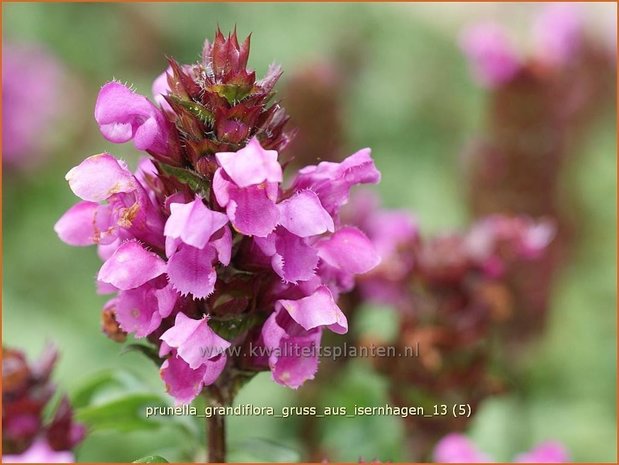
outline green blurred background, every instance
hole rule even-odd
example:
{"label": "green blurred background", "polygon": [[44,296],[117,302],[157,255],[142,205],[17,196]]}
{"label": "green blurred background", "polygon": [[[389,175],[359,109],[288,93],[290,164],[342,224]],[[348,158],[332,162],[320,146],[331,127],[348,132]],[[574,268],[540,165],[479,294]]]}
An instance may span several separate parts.
{"label": "green blurred background", "polygon": [[[26,172],[3,170],[4,275],[3,290],[3,344],[24,349],[32,358],[39,354],[47,340],[58,345],[62,355],[54,378],[62,389],[72,393],[89,377],[104,370],[127,371],[136,375],[141,388],[160,394],[164,391],[156,368],[137,353],[121,354],[121,347],[100,334],[100,310],[106,298],[95,293],[94,278],[100,263],[94,249],[71,248],[59,241],[51,227],[75,199],[64,180],[64,173],[88,155],[107,150],[134,164],[137,154],[131,145],[112,146],[100,136],[92,115],[98,88],[113,77],[134,84],[139,92],[149,96],[151,82],[165,67],[165,54],[185,63],[197,60],[204,38],[212,38],[218,24],[225,33],[236,26],[241,36],[252,33],[251,64],[261,76],[273,60],[289,72],[314,59],[328,57],[345,41],[354,44],[363,62],[343,95],[347,143],[351,151],[370,145],[384,181],[377,187],[387,206],[408,209],[416,215],[425,233],[468,225],[460,154],[482,123],[485,93],[473,83],[456,43],[459,27],[482,18],[495,17],[517,31],[523,30],[540,5],[366,4],[23,4],[3,4],[3,40],[9,42],[42,42],[63,61],[72,77],[64,98],[69,109],[56,133],[54,151],[43,165]],[[565,176],[583,211],[580,245],[556,286],[549,331],[527,355],[523,393],[488,400],[477,414],[471,434],[483,450],[504,461],[544,439],[563,440],[576,461],[616,461],[616,161],[615,116],[597,122]],[[397,418],[367,417],[353,419],[322,419],[322,436],[332,453],[330,461],[406,460],[402,426]],[[187,459],[174,450],[188,438],[171,420],[150,431],[121,433],[110,430],[92,433],[78,449],[79,461],[128,461],[157,452],[170,460]],[[296,418],[232,417],[228,432],[233,451],[229,460],[298,459],[300,425]],[[333,385],[328,405],[386,404],[385,382],[361,361],[354,361]],[[276,406],[295,405],[294,393],[272,382],[264,372],[243,389],[237,402]],[[612,37],[609,28],[616,17],[614,4],[584,6],[587,18],[601,36]],[[286,446],[274,456],[261,456],[260,447],[245,442],[259,437]],[[381,320],[393,319],[392,313],[382,312]]]}

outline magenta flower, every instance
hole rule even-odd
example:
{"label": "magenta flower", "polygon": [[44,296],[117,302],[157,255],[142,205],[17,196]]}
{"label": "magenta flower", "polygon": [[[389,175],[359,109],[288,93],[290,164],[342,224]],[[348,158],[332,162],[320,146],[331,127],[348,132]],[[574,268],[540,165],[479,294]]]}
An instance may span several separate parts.
{"label": "magenta flower", "polygon": [[47,346],[41,358],[30,364],[22,352],[9,348],[3,348],[2,365],[3,378],[2,393],[3,404],[2,425],[2,463],[65,463],[74,462],[73,448],[82,441],[85,435],[85,426],[74,421],[72,408],[66,396],[61,396],[51,420],[47,421],[45,411],[49,409],[49,403],[55,393],[55,388],[50,379],[57,359],[57,353],[54,347]]}
{"label": "magenta flower", "polygon": [[[239,44],[234,34],[226,38],[218,32],[214,43],[205,45],[203,62],[182,66],[171,60],[169,69],[152,85],[156,104],[115,81],[107,84],[100,91],[94,115],[105,138],[118,144],[132,140],[136,148],[149,154],[132,174],[124,163],[107,153],[91,156],[66,174],[70,187],[82,201],[70,208],[54,227],[62,241],[75,246],[96,245],[104,262],[97,276],[98,292],[115,294],[103,308],[104,331],[115,340],[123,341],[127,332],[150,343],[161,360],[161,375],[169,393],[180,403],[187,403],[212,384],[227,383],[237,374],[270,369],[276,382],[295,388],[314,376],[318,363],[316,351],[293,351],[277,354],[273,349],[288,345],[318,348],[323,327],[340,334],[347,331],[346,319],[336,303],[340,293],[351,290],[355,276],[371,270],[381,260],[371,242],[360,230],[342,224],[339,213],[354,185],[379,182],[380,176],[366,148],[338,163],[323,163],[305,168],[293,176],[289,187],[284,185],[279,153],[290,137],[283,131],[287,118],[281,106],[268,104],[280,71],[273,66],[264,80],[256,81],[254,72],[246,69],[249,41]],[[266,358],[228,353],[229,347],[254,344],[271,351]]]}
{"label": "magenta flower", "polygon": [[169,124],[162,111],[144,97],[134,92],[121,83],[111,82],[102,87],[95,106],[95,118],[104,137],[112,143],[122,143],[133,139],[136,149],[161,154],[166,154],[169,135],[168,130]]}
{"label": "magenta flower", "polygon": [[38,45],[14,44],[3,44],[2,54],[3,58],[2,75],[2,116],[3,126],[2,149],[2,160],[4,166],[22,169],[34,167],[49,155],[54,125],[66,109],[61,95],[61,89],[66,76],[62,65],[51,53]]}
{"label": "magenta flower", "polygon": [[[492,462],[492,459],[487,455],[479,451],[475,445],[464,435],[456,433],[452,433],[440,440],[436,446],[434,452],[434,461],[442,463],[483,463]],[[563,445],[557,442],[548,441],[540,444],[530,451],[519,455],[515,458],[514,463],[564,463],[570,460],[568,454]]]}
{"label": "magenta flower", "polygon": [[226,212],[232,224],[237,231],[244,234],[265,237],[272,232],[279,221],[279,212],[275,203],[278,195],[278,184],[282,182],[282,170],[277,160],[277,152],[272,150],[264,150],[256,138],[250,140],[247,146],[235,153],[230,152],[216,153],[216,159],[220,167],[215,173],[213,188],[217,201],[222,208],[226,208]]}
{"label": "magenta flower", "polygon": [[313,379],[318,367],[318,351],[323,328],[327,328],[336,333],[341,334],[346,333],[348,329],[346,318],[334,301],[332,293],[325,286],[321,286],[311,295],[295,300],[278,300],[275,304],[275,311],[265,323],[262,329],[262,341],[268,352],[268,363],[275,381],[295,389],[302,385],[306,380]]}
{"label": "magenta flower", "polygon": [[460,42],[461,47],[468,58],[474,74],[481,84],[492,88],[509,81],[514,77],[520,68],[520,60],[516,53],[505,32],[498,24],[490,23],[476,25],[463,33]]}

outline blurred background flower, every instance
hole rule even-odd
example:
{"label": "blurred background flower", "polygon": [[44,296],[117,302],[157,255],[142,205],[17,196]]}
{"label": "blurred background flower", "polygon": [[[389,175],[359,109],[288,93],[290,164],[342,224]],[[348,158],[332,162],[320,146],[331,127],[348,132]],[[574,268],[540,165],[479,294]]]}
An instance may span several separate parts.
{"label": "blurred background flower", "polygon": [[[129,81],[141,94],[149,95],[153,77],[165,70],[164,53],[183,63],[194,62],[200,45],[218,27],[253,35],[251,66],[262,76],[274,60],[281,64],[285,72],[277,88],[301,139],[318,144],[304,154],[308,142],[290,146],[290,157],[335,158],[370,145],[384,180],[377,189],[385,208],[404,211],[427,238],[444,231],[465,230],[477,219],[492,213],[523,213],[536,218],[547,215],[557,218],[559,244],[568,236],[570,247],[561,251],[547,291],[544,329],[521,348],[509,382],[517,388],[480,402],[466,435],[491,459],[508,460],[550,438],[562,442],[574,460],[614,461],[616,452],[616,290],[616,186],[614,85],[595,98],[582,99],[615,79],[614,63],[605,62],[614,52],[616,8],[611,4],[580,4],[579,25],[555,19],[566,32],[562,42],[554,43],[539,32],[544,4],[231,4],[25,4],[3,6],[3,43],[39,43],[69,71],[76,84],[61,92],[57,102],[79,101],[52,132],[59,144],[46,143],[44,128],[28,127],[48,152],[44,168],[18,178],[5,171],[3,186],[4,259],[3,322],[5,343],[20,345],[31,357],[40,352],[47,337],[57,341],[63,355],[55,375],[62,391],[68,391],[79,415],[100,425],[75,449],[78,461],[125,461],[156,453],[170,460],[188,459],[177,447],[187,436],[176,419],[164,418],[156,422],[130,416],[122,433],[115,429],[127,408],[110,409],[122,402],[109,392],[121,386],[136,399],[152,399],[142,392],[164,394],[156,369],[145,367],[135,351],[121,354],[116,343],[100,336],[99,313],[105,299],[93,292],[98,259],[95,252],[73,249],[59,242],[52,227],[74,200],[62,178],[69,169],[91,153],[113,150],[135,168],[138,154],[131,144],[115,146],[102,141],[92,111],[100,86],[113,77]],[[367,359],[349,360],[335,378],[326,366],[296,394],[272,383],[269,374],[262,374],[240,392],[238,402],[279,407],[298,404],[314,386],[328,386],[319,406],[382,405],[390,401],[388,377],[378,373]],[[357,461],[360,456],[387,461],[408,460],[407,429],[399,417],[320,418],[313,433],[321,457],[333,461]],[[230,461],[292,461],[315,456],[304,448],[305,423],[302,418],[230,417]],[[491,89],[478,85],[470,74],[470,65],[459,47],[461,32],[481,22],[499,25],[508,37],[521,64],[513,79]],[[350,327],[355,339],[395,340],[398,336],[398,313],[389,305],[364,302]],[[481,176],[498,172],[488,153],[498,144],[525,144],[522,134],[549,144],[535,159],[541,164],[519,165],[517,176]],[[560,72],[577,30],[586,31],[586,43],[595,44],[595,66],[577,62],[566,80]],[[511,209],[507,200],[512,185],[537,210]],[[112,384],[96,396],[89,395],[106,368],[116,373]],[[110,416],[85,405],[93,402],[106,406]],[[277,437],[278,447],[254,441]],[[533,185],[533,174],[551,176]],[[500,151],[511,161],[519,152]],[[3,146],[3,167],[9,161]],[[4,144],[9,127],[5,117]],[[299,88],[309,92],[303,101]],[[531,180],[521,187],[517,179]]]}

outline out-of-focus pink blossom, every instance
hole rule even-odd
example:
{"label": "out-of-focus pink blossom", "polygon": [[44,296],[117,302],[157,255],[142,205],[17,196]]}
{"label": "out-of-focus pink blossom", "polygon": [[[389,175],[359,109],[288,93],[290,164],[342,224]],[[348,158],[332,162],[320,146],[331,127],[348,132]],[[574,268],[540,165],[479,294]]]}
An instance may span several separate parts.
{"label": "out-of-focus pink blossom", "polygon": [[2,418],[2,446],[3,452],[2,463],[68,463],[74,461],[73,448],[85,438],[85,426],[74,421],[72,408],[66,396],[61,396],[50,421],[45,420],[44,410],[49,409],[49,403],[55,393],[55,388],[50,379],[57,359],[57,352],[54,347],[48,345],[39,360],[29,364],[23,352],[4,346],[2,356],[2,371],[3,375],[2,396],[3,413]]}
{"label": "out-of-focus pink blossom", "polygon": [[546,6],[535,22],[533,30],[535,41],[536,52],[540,59],[555,66],[565,65],[576,53],[583,40],[583,31],[582,12],[577,4],[563,3],[554,3]]}
{"label": "out-of-focus pink blossom", "polygon": [[51,448],[46,439],[40,438],[35,441],[26,451],[21,454],[11,455],[3,455],[2,459],[4,463],[73,463],[75,460],[73,453],[69,451],[56,451]]}
{"label": "out-of-focus pink blossom", "polygon": [[436,446],[434,452],[434,461],[442,463],[486,463],[491,461],[490,457],[479,451],[475,445],[464,435],[456,433],[452,433],[440,440]]}
{"label": "out-of-focus pink blossom", "polygon": [[512,79],[520,68],[520,60],[506,33],[500,25],[493,23],[483,23],[472,27],[464,32],[460,40],[461,47],[468,58],[474,74],[481,84],[490,87],[495,87]]}
{"label": "out-of-focus pink blossom", "polygon": [[54,124],[63,113],[64,101],[62,94],[62,87],[65,77],[65,71],[59,60],[43,47],[33,44],[16,44],[4,43],[2,53],[3,60],[2,71],[2,119],[3,123],[2,154],[3,166],[22,169],[32,168],[43,161],[51,152],[50,136],[54,133]]}
{"label": "out-of-focus pink blossom", "polygon": [[[453,433],[446,436],[438,442],[434,450],[434,461],[442,463],[485,463],[493,461],[491,457],[479,451],[477,447],[464,435],[457,433]],[[514,463],[564,463],[569,461],[569,456],[564,446],[558,442],[550,441],[540,444],[530,451],[516,456]]]}

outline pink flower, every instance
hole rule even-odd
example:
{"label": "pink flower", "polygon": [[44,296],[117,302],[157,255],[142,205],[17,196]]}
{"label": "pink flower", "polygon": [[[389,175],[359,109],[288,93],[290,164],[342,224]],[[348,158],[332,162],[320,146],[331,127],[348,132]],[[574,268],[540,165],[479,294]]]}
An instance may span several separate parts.
{"label": "pink flower", "polygon": [[181,358],[188,364],[191,369],[196,369],[202,366],[212,363],[212,360],[221,356],[225,357],[225,351],[231,344],[217,335],[208,325],[208,318],[205,317],[200,320],[195,320],[188,317],[181,313],[176,316],[174,326],[166,331],[160,338],[170,347],[176,349],[177,356]]}
{"label": "pink flower", "polygon": [[[452,433],[440,440],[436,446],[434,452],[434,461],[444,463],[482,463],[491,462],[492,460],[489,456],[479,451],[475,445],[464,435],[457,433]],[[563,463],[569,461],[569,457],[563,445],[557,442],[546,442],[537,446],[529,452],[518,455],[515,459],[514,463]]]}
{"label": "pink flower", "polygon": [[82,246],[94,244],[105,245],[130,237],[150,243],[157,247],[163,247],[163,219],[161,213],[151,197],[136,175],[132,175],[123,162],[118,160],[108,153],[102,153],[88,158],[67,173],[66,178],[73,192],[84,200],[66,212],[56,224],[54,228],[61,239],[71,245]]}
{"label": "pink flower", "polygon": [[262,341],[268,353],[268,361],[274,381],[295,389],[309,379],[313,379],[318,367],[318,351],[323,328],[327,328],[339,334],[347,333],[348,328],[346,318],[336,304],[330,291],[322,285],[312,295],[296,300],[278,300],[275,304],[275,311],[264,324],[262,331]]}
{"label": "pink flower", "polygon": [[21,169],[32,168],[40,164],[51,153],[50,149],[53,145],[51,136],[56,127],[59,117],[67,113],[67,106],[62,97],[62,87],[66,80],[66,72],[56,57],[39,45],[31,44],[5,44],[2,48],[3,63],[2,70],[2,116],[3,126],[2,149],[2,162],[4,166]]}
{"label": "pink flower", "polygon": [[511,80],[520,69],[520,60],[503,30],[499,25],[492,23],[478,24],[466,31],[462,36],[460,42],[461,47],[468,58],[474,74],[481,84],[492,88]]}
{"label": "pink flower", "polygon": [[51,448],[46,439],[42,438],[38,438],[23,454],[13,455],[3,455],[2,458],[3,463],[71,463],[75,462],[74,454],[70,451],[57,451]]}
{"label": "pink flower", "polygon": [[574,56],[582,42],[583,34],[582,12],[578,9],[578,5],[566,3],[554,3],[546,6],[535,23],[533,31],[539,56],[542,60],[556,66],[564,65]]}
{"label": "pink flower", "polygon": [[308,189],[316,193],[327,212],[333,214],[348,201],[350,191],[353,186],[361,184],[374,184],[380,182],[380,173],[376,168],[371,157],[371,150],[367,148],[359,151],[348,157],[340,163],[328,162],[322,162],[317,165],[311,165],[300,170],[293,182],[292,189],[296,191]]}
{"label": "pink flower", "polygon": [[264,150],[255,138],[250,141],[246,147],[235,153],[224,152],[215,154],[220,167],[215,174],[213,185],[214,192],[219,205],[224,208],[231,222],[236,230],[244,234],[265,237],[273,231],[279,220],[279,212],[275,203],[278,196],[278,185],[282,180],[282,170],[277,160],[277,151]]}
{"label": "pink flower", "polygon": [[544,252],[554,237],[556,232],[554,224],[548,220],[541,220],[536,222],[526,217],[511,217],[499,215],[492,215],[479,221],[473,226],[464,239],[467,255],[470,260],[484,269],[488,275],[498,276],[504,273],[506,261],[515,260],[532,260],[540,257]]}
{"label": "pink flower", "polygon": [[456,433],[451,433],[440,440],[435,447],[434,452],[434,461],[441,463],[460,463],[464,462],[473,463],[485,463],[491,461],[490,457],[479,451],[475,445],[464,435]]}

